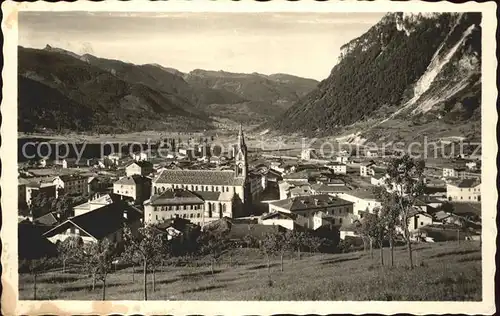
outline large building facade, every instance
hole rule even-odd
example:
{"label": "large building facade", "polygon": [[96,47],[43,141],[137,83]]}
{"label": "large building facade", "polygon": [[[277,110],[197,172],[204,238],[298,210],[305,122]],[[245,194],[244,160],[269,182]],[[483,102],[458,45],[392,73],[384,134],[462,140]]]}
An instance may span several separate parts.
{"label": "large building facade", "polygon": [[182,218],[201,226],[215,220],[225,217],[233,217],[233,204],[235,195],[230,192],[192,191],[184,189],[168,189],[160,194],[155,195],[144,204],[144,218],[145,224],[158,224],[170,219]]}
{"label": "large building facade", "polygon": [[[238,143],[235,150],[235,166],[234,170],[164,170],[153,180],[152,187],[152,200],[155,195],[159,195],[167,191],[178,189],[182,189],[194,192],[217,192],[224,196],[225,199],[233,201],[231,208],[231,212],[222,212],[231,215],[227,217],[236,217],[240,215],[244,215],[244,206],[251,201],[251,196],[248,173],[247,150],[242,130],[240,127],[238,138]],[[207,205],[207,213],[208,209],[209,205]]]}

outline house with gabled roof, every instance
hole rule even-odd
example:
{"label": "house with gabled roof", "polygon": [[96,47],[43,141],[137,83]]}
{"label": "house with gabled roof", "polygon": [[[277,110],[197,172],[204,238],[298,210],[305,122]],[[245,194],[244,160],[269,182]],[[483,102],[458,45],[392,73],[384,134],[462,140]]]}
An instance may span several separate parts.
{"label": "house with gabled roof", "polygon": [[133,199],[136,203],[140,204],[148,198],[151,194],[150,190],[151,186],[151,179],[147,177],[139,175],[125,176],[113,183],[113,193],[119,195]]}
{"label": "house with gabled roof", "polygon": [[347,165],[343,162],[333,161],[325,165],[325,166],[331,170],[336,174],[346,174],[347,172]]}
{"label": "house with gabled roof", "polygon": [[225,217],[209,223],[203,227],[203,231],[209,231],[214,232],[225,233],[226,237],[230,240],[243,243],[247,235],[248,236],[252,236],[256,241],[261,241],[265,238],[267,234],[275,234],[281,232],[285,232],[289,230],[280,225],[265,225],[260,223],[254,224],[256,223],[239,223],[229,218]]}
{"label": "house with gabled roof", "polygon": [[413,208],[408,214],[408,228],[410,232],[414,232],[419,230],[422,227],[433,224],[433,216],[417,208]]}
{"label": "house with gabled roof", "polygon": [[277,211],[278,212],[269,213],[262,215],[259,222],[264,225],[278,225],[290,230],[294,230],[295,229],[297,225],[296,220],[298,216],[296,214],[290,213],[281,212]]}
{"label": "house with gabled roof", "polygon": [[279,212],[295,214],[297,217],[295,221],[298,224],[309,229],[314,229],[314,217],[318,212],[322,212],[326,215],[332,215],[332,225],[340,225],[345,217],[353,213],[353,203],[334,196],[324,194],[318,195],[301,196],[277,201],[269,202],[269,213]]}
{"label": "house with gabled roof", "polygon": [[106,238],[112,242],[118,242],[122,240],[122,233],[125,224],[135,231],[142,225],[143,214],[140,210],[123,201],[119,201],[80,215],[69,218],[60,224],[43,234],[43,236],[47,238],[54,243],[58,241],[62,241],[69,237],[75,237],[80,238],[84,243],[101,241]]}
{"label": "house with gabled roof", "polygon": [[37,225],[44,228],[43,230],[48,230],[53,227],[57,226],[61,221],[61,217],[59,213],[54,212],[50,212],[33,220],[33,224]]}
{"label": "house with gabled roof", "polygon": [[129,178],[129,176],[137,175],[146,176],[150,175],[153,171],[153,165],[151,162],[144,160],[140,160],[138,161],[134,161],[128,164],[125,168],[126,174]]}
{"label": "house with gabled roof", "polygon": [[356,190],[352,190],[338,193],[337,196],[345,200],[349,201],[353,203],[353,213],[355,216],[359,216],[359,213],[367,210],[372,213],[375,208],[381,207],[381,202],[377,198],[373,192],[369,190],[358,189]]}
{"label": "house with gabled roof", "polygon": [[87,202],[78,205],[73,207],[74,216],[78,216],[83,214],[105,206],[122,200],[121,196],[113,193],[103,194],[97,193],[88,198]]}

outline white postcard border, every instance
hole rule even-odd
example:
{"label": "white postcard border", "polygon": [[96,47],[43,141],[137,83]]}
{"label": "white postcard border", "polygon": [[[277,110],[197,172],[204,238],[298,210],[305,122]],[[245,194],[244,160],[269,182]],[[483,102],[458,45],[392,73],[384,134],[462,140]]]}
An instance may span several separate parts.
{"label": "white postcard border", "polygon": [[[352,1],[334,2],[301,1],[297,2],[279,1],[263,2],[249,1],[230,2],[224,1],[185,1],[179,0],[166,2],[118,1],[94,2],[50,3],[41,1],[30,3],[17,3],[10,1],[2,3],[3,18],[2,27],[4,38],[3,98],[1,108],[3,118],[1,127],[2,143],[0,150],[2,165],[1,183],[2,193],[1,203],[3,224],[1,232],[2,244],[2,314],[9,315],[29,314],[34,315],[50,313],[60,315],[97,313],[101,314],[114,313],[168,314],[181,315],[192,314],[215,315],[252,314],[267,315],[279,313],[306,314],[352,313],[356,314],[369,313],[392,314],[398,312],[417,314],[436,313],[491,314],[495,312],[494,287],[496,240],[496,207],[497,201],[496,178],[496,157],[497,153],[496,130],[497,119],[496,102],[497,97],[496,76],[497,61],[495,54],[496,46],[495,35],[497,24],[495,2],[483,3],[469,2],[464,4],[413,2],[394,2],[388,1],[358,2]],[[17,177],[17,102],[17,53],[18,11],[77,11],[194,12],[269,12],[381,12],[391,11],[436,12],[465,12],[469,11],[482,12],[482,145],[483,161],[482,188],[482,209],[492,213],[483,213],[482,253],[483,289],[483,302],[355,302],[335,301],[295,302],[181,301],[18,301],[17,246],[17,188],[15,184]]]}

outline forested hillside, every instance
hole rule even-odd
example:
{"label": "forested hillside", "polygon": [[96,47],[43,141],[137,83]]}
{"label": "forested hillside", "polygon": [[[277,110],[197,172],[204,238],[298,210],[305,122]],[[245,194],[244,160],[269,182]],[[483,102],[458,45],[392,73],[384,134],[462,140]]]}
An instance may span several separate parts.
{"label": "forested hillside", "polygon": [[456,124],[470,119],[477,120],[480,111],[480,83],[481,15],[477,13],[409,14],[391,13],[384,16],[380,22],[371,28],[366,33],[344,45],[337,63],[333,68],[329,77],[321,82],[316,89],[295,104],[278,119],[263,126],[274,128],[283,132],[302,132],[309,135],[330,135],[344,132],[354,125],[367,122],[360,134],[369,136],[373,129],[393,119],[424,124],[436,120]]}

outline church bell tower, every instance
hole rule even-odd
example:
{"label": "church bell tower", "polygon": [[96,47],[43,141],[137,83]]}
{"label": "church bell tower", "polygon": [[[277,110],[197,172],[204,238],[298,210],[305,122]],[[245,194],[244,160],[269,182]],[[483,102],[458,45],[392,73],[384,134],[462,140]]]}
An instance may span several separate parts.
{"label": "church bell tower", "polygon": [[248,172],[247,157],[247,148],[245,142],[241,124],[240,123],[240,128],[238,136],[238,142],[236,150],[235,161],[236,166],[235,169],[235,177],[242,178],[246,179],[247,177]]}

